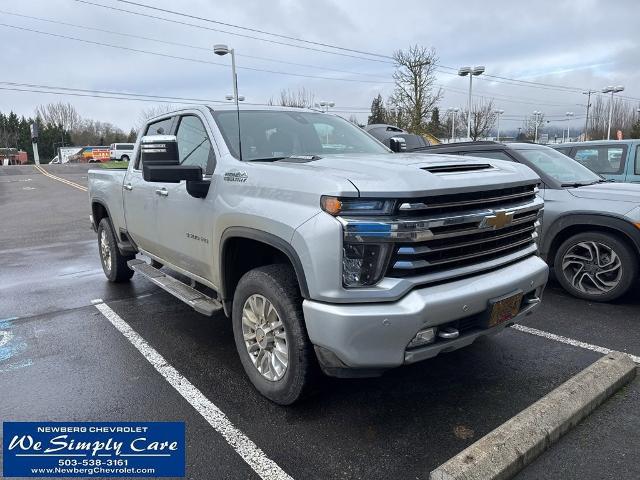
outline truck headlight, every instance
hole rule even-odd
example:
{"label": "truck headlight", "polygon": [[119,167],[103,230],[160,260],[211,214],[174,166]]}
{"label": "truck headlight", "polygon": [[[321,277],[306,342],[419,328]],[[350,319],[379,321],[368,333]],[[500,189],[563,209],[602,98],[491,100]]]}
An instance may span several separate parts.
{"label": "truck headlight", "polygon": [[343,283],[345,287],[350,287],[369,286],[375,284],[382,276],[388,260],[391,244],[355,243],[344,243],[343,248]]}
{"label": "truck headlight", "polygon": [[363,215],[389,215],[393,210],[395,201],[387,199],[342,198],[330,196],[321,196],[321,208],[326,212],[334,216],[341,215],[352,215],[356,216]]}

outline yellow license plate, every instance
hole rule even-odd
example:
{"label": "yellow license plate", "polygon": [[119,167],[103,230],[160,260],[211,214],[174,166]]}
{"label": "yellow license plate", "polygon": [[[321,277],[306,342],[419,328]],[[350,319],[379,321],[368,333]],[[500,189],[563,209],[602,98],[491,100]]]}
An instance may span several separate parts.
{"label": "yellow license plate", "polygon": [[506,298],[496,301],[492,304],[491,311],[489,318],[489,327],[492,327],[510,320],[518,314],[522,301],[523,293],[518,293]]}

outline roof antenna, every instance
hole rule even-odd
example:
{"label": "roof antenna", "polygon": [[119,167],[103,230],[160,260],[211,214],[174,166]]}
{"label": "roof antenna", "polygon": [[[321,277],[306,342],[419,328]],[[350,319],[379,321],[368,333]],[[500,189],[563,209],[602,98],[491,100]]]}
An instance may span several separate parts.
{"label": "roof antenna", "polygon": [[233,48],[229,48],[226,44],[216,44],[214,47],[214,52],[216,55],[223,56],[230,53],[232,61],[232,77],[234,92],[234,97],[236,109],[238,130],[238,138],[239,158],[241,162],[243,160],[242,149],[240,120],[239,103],[238,89],[236,68],[235,61],[235,53]]}

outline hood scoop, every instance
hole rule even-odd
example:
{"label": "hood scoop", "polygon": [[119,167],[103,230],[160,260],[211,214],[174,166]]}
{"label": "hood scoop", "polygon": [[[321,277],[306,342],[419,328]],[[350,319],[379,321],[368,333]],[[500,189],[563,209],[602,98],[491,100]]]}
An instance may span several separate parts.
{"label": "hood scoop", "polygon": [[465,163],[461,164],[439,165],[420,168],[433,174],[444,174],[463,173],[475,171],[488,170],[493,170],[496,168],[489,164],[472,164]]}

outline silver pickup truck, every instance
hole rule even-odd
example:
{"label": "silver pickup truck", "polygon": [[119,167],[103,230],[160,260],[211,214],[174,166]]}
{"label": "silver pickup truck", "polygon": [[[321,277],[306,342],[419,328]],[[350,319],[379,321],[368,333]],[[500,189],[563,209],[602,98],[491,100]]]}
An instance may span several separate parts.
{"label": "silver pickup truck", "polygon": [[89,177],[92,227],[97,231],[101,262],[107,278],[112,282],[128,281],[136,271],[207,316],[221,309],[232,322],[237,351],[249,379],[263,395],[280,404],[291,404],[308,391],[317,372],[344,377],[379,375],[386,370],[470,345],[479,336],[495,333],[537,309],[549,271],[536,252],[543,202],[536,194],[539,178],[525,165],[496,160],[394,153],[358,127],[334,115],[309,110],[275,107],[234,109],[203,106],[168,113],[148,121],[140,133],[128,170],[90,170]]}

